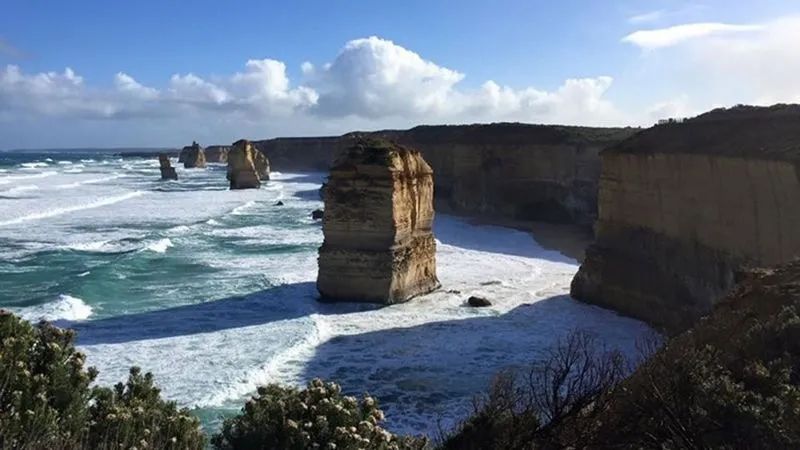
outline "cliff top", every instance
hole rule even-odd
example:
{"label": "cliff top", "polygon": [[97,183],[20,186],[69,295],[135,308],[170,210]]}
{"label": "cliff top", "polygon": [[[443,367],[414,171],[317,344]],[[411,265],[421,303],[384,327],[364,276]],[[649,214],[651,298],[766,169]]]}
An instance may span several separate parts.
{"label": "cliff top", "polygon": [[611,128],[529,124],[519,123],[493,123],[489,124],[453,125],[422,125],[406,130],[383,130],[368,132],[357,131],[338,136],[296,137],[283,137],[254,141],[257,146],[270,142],[287,142],[311,139],[322,141],[336,141],[347,137],[370,135],[388,138],[396,138],[399,134],[410,141],[468,143],[499,143],[516,144],[533,141],[544,144],[579,143],[615,143],[632,135],[641,129],[637,128]]}
{"label": "cliff top", "polygon": [[504,144],[512,145],[528,142],[547,145],[590,143],[603,144],[615,143],[632,135],[640,129],[636,128],[610,128],[531,124],[517,123],[492,123],[490,124],[453,125],[422,125],[406,130],[386,130],[374,132],[374,134],[389,137],[400,135],[405,139],[415,142],[437,143]]}
{"label": "cliff top", "polygon": [[706,154],[724,156],[758,158],[784,160],[800,160],[800,105],[781,105],[767,107],[739,106],[727,109],[717,109],[682,122],[669,123],[649,128],[610,148],[606,151],[616,153],[656,154]]}
{"label": "cliff top", "polygon": [[432,173],[432,169],[424,160],[418,151],[395,143],[389,140],[360,135],[353,135],[351,143],[339,156],[333,164],[330,171],[359,171],[358,168],[364,168],[368,166],[386,168],[391,172],[400,171],[418,173]]}

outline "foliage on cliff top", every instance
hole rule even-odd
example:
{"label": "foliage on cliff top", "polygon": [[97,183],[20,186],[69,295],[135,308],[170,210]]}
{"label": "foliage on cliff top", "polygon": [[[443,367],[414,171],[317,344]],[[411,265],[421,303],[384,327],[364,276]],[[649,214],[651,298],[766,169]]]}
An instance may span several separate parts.
{"label": "foliage on cliff top", "polygon": [[144,375],[136,368],[132,369],[127,384],[120,383],[112,389],[89,386],[98,373],[92,368],[84,369],[84,355],[76,351],[73,344],[74,334],[71,330],[62,330],[45,323],[34,326],[5,311],[0,311],[0,448],[17,449],[91,449],[134,448],[195,449],[204,447],[204,438],[199,427],[199,422],[184,410],[178,410],[174,403],[162,401],[150,374]]}
{"label": "foliage on cliff top", "polygon": [[657,154],[704,154],[722,156],[800,161],[800,105],[781,105],[762,107],[741,105],[726,109],[717,109],[682,122],[657,125],[645,130],[606,150],[610,153]]}
{"label": "foliage on cliff top", "polygon": [[[800,448],[800,260],[772,270],[756,271],[747,276],[731,295],[721,302],[710,316],[689,331],[669,341],[621,384],[595,396],[599,400],[586,408],[572,408],[544,433],[540,432],[543,425],[533,419],[544,417],[542,407],[522,409],[530,414],[496,413],[494,409],[483,409],[466,423],[481,425],[466,427],[450,441],[489,442],[480,448],[490,449],[525,448],[657,448],[662,449],[709,448]],[[519,391],[512,389],[503,389],[489,397],[506,401]],[[525,440],[497,441],[497,436],[528,436]],[[556,399],[570,390],[549,389]],[[541,385],[536,383],[526,387],[526,392],[541,390]]]}
{"label": "foliage on cliff top", "polygon": [[359,401],[354,397],[342,395],[340,386],[314,379],[302,391],[273,384],[258,389],[257,395],[247,402],[240,415],[226,420],[220,433],[211,438],[213,445],[220,450],[271,449],[297,450],[310,449],[370,450],[402,450],[423,449],[427,444],[425,440],[409,437],[396,436],[381,428],[384,417],[374,398],[366,396]]}

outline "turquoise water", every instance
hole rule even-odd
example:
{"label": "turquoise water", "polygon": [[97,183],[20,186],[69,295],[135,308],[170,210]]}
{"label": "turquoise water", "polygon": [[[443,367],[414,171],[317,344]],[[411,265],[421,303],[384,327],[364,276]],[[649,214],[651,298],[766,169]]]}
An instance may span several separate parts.
{"label": "turquoise water", "polygon": [[[468,411],[471,400],[500,368],[534,362],[553,343],[577,327],[598,335],[607,344],[633,354],[636,338],[649,330],[642,323],[570,299],[566,294],[578,264],[564,255],[541,248],[529,234],[503,228],[472,225],[466,220],[440,215],[436,220],[438,274],[444,288],[407,303],[384,308],[360,304],[319,304],[315,287],[317,249],[322,241],[321,225],[310,218],[311,211],[323,206],[318,193],[324,174],[277,173],[259,190],[228,191],[222,164],[202,169],[178,169],[179,181],[161,182],[156,158],[121,158],[110,153],[0,154],[0,307],[9,308],[30,320],[46,319],[78,330],[78,345],[100,372],[99,383],[112,384],[124,378],[131,364],[153,372],[166,397],[194,410],[212,430],[223,416],[237,411],[259,384],[277,382],[297,385],[317,376],[341,382],[346,392],[375,394],[383,405],[390,430],[435,433],[438,420],[446,427]],[[484,309],[467,308],[464,301],[470,294],[490,298],[494,305]]]}

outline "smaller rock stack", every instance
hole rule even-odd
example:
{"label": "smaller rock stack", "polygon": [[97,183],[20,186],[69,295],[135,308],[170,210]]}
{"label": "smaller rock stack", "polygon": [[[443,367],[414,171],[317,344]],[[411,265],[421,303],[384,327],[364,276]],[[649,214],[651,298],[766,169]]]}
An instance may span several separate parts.
{"label": "smaller rock stack", "polygon": [[202,168],[206,167],[206,157],[203,148],[198,143],[193,141],[192,145],[184,147],[181,152],[181,156],[179,157],[179,161],[182,160],[185,168]]}
{"label": "smaller rock stack", "polygon": [[205,157],[207,163],[226,163],[228,158],[228,154],[232,146],[212,145],[214,146],[209,146],[204,149]]}
{"label": "smaller rock stack", "polygon": [[[227,178],[230,183],[230,189],[242,189],[259,188],[263,179],[269,180],[268,168],[269,164],[265,157],[256,149],[250,141],[242,139],[234,143],[232,148],[228,154]],[[263,157],[267,167],[267,171],[262,179],[259,173],[256,163],[259,154]]]}
{"label": "smaller rock stack", "polygon": [[161,180],[177,180],[178,178],[175,168],[171,166],[170,160],[167,154],[161,153],[163,154],[159,154],[159,159],[161,175]]}
{"label": "smaller rock stack", "polygon": [[334,163],[324,192],[325,208],[323,219],[324,242],[319,251],[319,267],[317,287],[323,298],[328,300],[363,301],[389,304],[401,302],[436,289],[439,285],[436,274],[435,257],[436,245],[432,230],[433,216],[433,171],[417,151],[382,140],[358,138]]}

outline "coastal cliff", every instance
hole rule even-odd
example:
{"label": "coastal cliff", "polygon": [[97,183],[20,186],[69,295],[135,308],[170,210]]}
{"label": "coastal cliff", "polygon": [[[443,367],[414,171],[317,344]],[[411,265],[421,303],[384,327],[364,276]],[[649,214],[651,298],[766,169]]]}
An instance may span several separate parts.
{"label": "coastal cliff", "polygon": [[571,293],[575,298],[610,308],[673,331],[683,330],[710,311],[716,298],[720,298],[734,283],[734,273],[744,266],[767,266],[789,261],[800,254],[800,107],[780,106],[769,108],[744,107],[714,111],[682,123],[661,125],[642,132],[602,153],[603,168],[599,188],[599,217],[595,228],[596,240],[587,250],[585,260],[572,283]]}
{"label": "coastal cliff", "polygon": [[226,163],[228,158],[228,154],[233,146],[214,145],[206,147],[204,151],[205,155],[206,161],[210,163]]}
{"label": "coastal cliff", "polygon": [[435,254],[436,246],[432,230],[433,216],[433,171],[418,152],[389,142],[373,139],[357,139],[334,163],[325,193],[325,213],[323,219],[324,242],[319,251],[318,290],[324,299],[379,302],[390,304],[405,301],[414,296],[429,292],[440,285],[436,276]]}
{"label": "coastal cliff", "polygon": [[385,138],[419,150],[434,170],[437,207],[457,213],[491,217],[571,223],[590,227],[596,217],[597,187],[600,171],[599,151],[632,135],[637,130],[630,128],[595,128],[498,123],[486,125],[440,126],[421,126],[406,130],[391,130],[368,133],[353,133],[340,137],[300,138],[281,138],[255,142],[258,148],[267,153],[277,170],[327,170],[336,154],[346,148],[349,140],[358,135]]}

